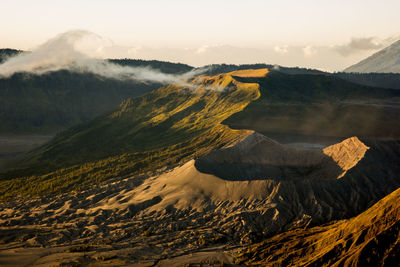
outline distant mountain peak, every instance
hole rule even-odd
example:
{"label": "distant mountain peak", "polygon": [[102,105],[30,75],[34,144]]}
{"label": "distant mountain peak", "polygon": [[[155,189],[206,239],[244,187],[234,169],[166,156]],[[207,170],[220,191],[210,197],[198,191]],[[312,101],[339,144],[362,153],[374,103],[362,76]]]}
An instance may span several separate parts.
{"label": "distant mountain peak", "polygon": [[351,66],[344,70],[346,72],[371,73],[375,72],[376,73],[400,73],[400,39],[391,45],[381,50],[369,57],[363,60],[356,64]]}

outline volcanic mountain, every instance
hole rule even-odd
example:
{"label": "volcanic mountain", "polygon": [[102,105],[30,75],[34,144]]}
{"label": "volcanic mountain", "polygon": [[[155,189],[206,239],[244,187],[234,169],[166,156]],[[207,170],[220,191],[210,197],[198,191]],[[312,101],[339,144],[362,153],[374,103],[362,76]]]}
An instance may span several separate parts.
{"label": "volcanic mountain", "polygon": [[[272,72],[267,69],[237,71],[215,75],[203,75],[160,88],[145,95],[122,102],[119,108],[92,121],[71,128],[57,135],[53,140],[28,154],[15,170],[4,174],[0,182],[2,202],[0,215],[2,254],[9,262],[16,258],[18,264],[45,264],[62,255],[62,263],[95,264],[105,260],[118,266],[146,262],[151,265],[172,266],[170,257],[180,258],[195,255],[190,261],[202,261],[209,256],[210,249],[215,252],[211,258],[220,261],[233,262],[233,257],[222,251],[259,242],[273,235],[299,228],[314,226],[358,215],[400,186],[400,143],[395,139],[399,126],[393,116],[398,110],[396,99],[400,93],[396,90],[359,86],[334,77],[319,75],[294,75]],[[340,140],[310,148],[282,144],[252,129],[258,127],[265,132],[270,126],[265,120],[288,122],[311,122],[311,115],[318,116],[315,124],[307,126],[302,134],[312,134],[311,129],[327,130],[329,136]],[[376,127],[350,127],[352,123],[369,122],[359,114],[367,110],[372,118],[377,115],[370,110],[377,110],[386,121],[375,120],[382,127],[392,122],[393,131],[387,129],[380,139],[375,138]],[[338,117],[345,127],[335,131],[317,128],[330,123],[328,106],[340,111]],[[275,124],[271,126],[276,132],[287,133],[291,131],[290,123]],[[242,130],[234,130],[221,123],[231,122],[240,122]],[[347,134],[363,132],[363,139]],[[286,116],[274,117],[274,108]],[[348,105],[356,113],[347,112]],[[311,106],[315,113],[305,111]],[[332,125],[341,126],[333,119]],[[252,260],[243,256],[243,262]]]}
{"label": "volcanic mountain", "polygon": [[[2,204],[0,216],[1,235],[3,263],[24,264],[51,264],[58,257],[60,263],[97,264],[105,260],[108,264],[121,266],[136,263],[179,266],[184,263],[199,263],[204,261],[233,263],[235,255],[234,245],[221,250],[220,245],[226,244],[247,246],[278,233],[285,232],[285,237],[277,238],[282,246],[296,247],[298,243],[286,243],[288,237],[294,239],[309,235],[310,242],[318,242],[326,236],[327,241],[315,249],[322,249],[328,244],[327,252],[336,243],[340,243],[341,230],[353,233],[357,228],[358,219],[336,224],[330,228],[319,227],[328,233],[323,235],[311,228],[311,234],[298,234],[303,230],[294,230],[356,215],[399,186],[400,143],[391,141],[365,144],[356,137],[350,138],[321,150],[307,150],[284,146],[260,134],[248,132],[240,135],[234,141],[204,156],[191,160],[172,169],[124,178],[115,178],[100,186],[92,186],[85,190],[24,200],[16,200]],[[264,251],[267,247],[269,254],[273,247],[267,240],[236,256],[238,262],[264,264]],[[367,225],[374,214],[380,214],[376,221],[384,229],[386,219],[374,207],[366,219],[358,220]],[[350,235],[356,245],[359,240],[370,240],[374,228],[356,236]],[[325,263],[330,256],[338,257],[346,252],[341,245],[318,262]],[[330,229],[335,236],[330,238]]]}
{"label": "volcanic mountain", "polygon": [[[89,122],[72,128],[56,136],[52,141],[33,151],[18,165],[21,170],[6,174],[5,177],[22,177],[11,181],[6,188],[12,186],[14,191],[29,184],[19,179],[34,176],[36,181],[43,181],[47,186],[28,187],[33,192],[51,191],[78,185],[96,182],[111,177],[135,173],[184,162],[196,156],[201,156],[234,140],[237,136],[249,129],[268,135],[272,132],[279,135],[292,134],[314,136],[319,135],[333,138],[328,144],[332,144],[351,136],[360,136],[366,138],[383,137],[387,138],[400,136],[400,127],[398,119],[400,112],[400,91],[396,90],[361,86],[334,77],[321,75],[292,75],[276,72],[270,72],[266,69],[237,71],[213,76],[201,75],[185,83],[166,86],[140,97],[124,101],[118,109]],[[233,131],[221,122],[235,128],[241,128],[245,131]],[[48,177],[52,177],[50,185]]]}
{"label": "volcanic mountain", "polygon": [[348,72],[371,73],[373,72],[384,73],[400,73],[400,40],[381,50],[369,57],[363,60],[358,63],[347,68],[343,71]]}

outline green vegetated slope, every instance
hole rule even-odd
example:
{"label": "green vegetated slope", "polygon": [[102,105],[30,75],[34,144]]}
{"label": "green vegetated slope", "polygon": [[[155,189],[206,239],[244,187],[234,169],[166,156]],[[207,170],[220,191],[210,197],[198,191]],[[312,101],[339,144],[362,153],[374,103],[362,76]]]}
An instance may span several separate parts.
{"label": "green vegetated slope", "polygon": [[285,232],[245,249],[238,257],[237,261],[242,264],[260,266],[398,266],[398,259],[400,251],[400,188],[381,200],[361,214],[348,220],[343,220],[323,226],[315,227],[308,229],[298,229]]}
{"label": "green vegetated slope", "polygon": [[[79,123],[86,122],[104,113],[114,110],[125,99],[141,95],[158,88],[164,84],[149,82],[145,83],[137,81],[106,78],[90,73],[78,73],[65,70],[39,75],[24,73],[17,73],[8,78],[0,77],[0,128],[1,134],[20,133],[53,133]],[[191,70],[193,68],[188,65],[157,61],[127,60],[112,60],[116,64],[138,67],[148,67],[172,74],[180,74]],[[4,50],[0,54],[13,55],[18,52]]]}
{"label": "green vegetated slope", "polygon": [[99,117],[87,123],[73,127],[57,136],[50,142],[32,152],[28,156],[18,167],[23,168],[3,175],[2,190],[1,195],[9,197],[18,194],[40,194],[74,188],[81,188],[92,183],[97,183],[112,177],[137,174],[141,172],[152,171],[160,167],[177,164],[198,155],[202,155],[229,142],[240,134],[221,124],[227,122],[229,126],[245,129],[253,129],[264,133],[268,131],[342,136],[348,134],[365,136],[376,135],[380,127],[384,130],[380,136],[398,136],[398,107],[396,103],[386,106],[386,102],[395,101],[400,91],[356,85],[334,77],[322,75],[292,75],[275,72],[266,73],[265,69],[241,71],[213,76],[200,76],[191,81],[191,85],[172,85],[164,87],[140,97],[124,101],[118,110]]}
{"label": "green vegetated slope", "polygon": [[[118,176],[131,175],[178,163],[198,155],[202,155],[217,147],[222,146],[239,136],[242,132],[232,130],[219,123],[232,114],[241,110],[251,101],[259,96],[258,84],[237,82],[230,73],[214,76],[201,76],[191,81],[191,85],[170,85],[136,98],[124,101],[117,110],[87,123],[72,128],[58,135],[50,142],[36,150],[32,151],[22,163],[29,168],[4,174],[0,185],[2,198],[20,195],[49,193],[74,188],[81,188],[87,185]],[[263,70],[264,76],[268,70]]]}
{"label": "green vegetated slope", "polygon": [[265,134],[277,133],[286,134],[296,134],[339,137],[357,136],[362,137],[388,137],[395,138],[400,137],[400,91],[393,89],[388,89],[369,87],[356,84],[331,76],[321,75],[290,75],[274,72],[264,78],[255,78],[254,82],[260,83],[261,97],[246,107],[243,111],[228,118],[224,123],[233,128],[246,129],[252,129]]}

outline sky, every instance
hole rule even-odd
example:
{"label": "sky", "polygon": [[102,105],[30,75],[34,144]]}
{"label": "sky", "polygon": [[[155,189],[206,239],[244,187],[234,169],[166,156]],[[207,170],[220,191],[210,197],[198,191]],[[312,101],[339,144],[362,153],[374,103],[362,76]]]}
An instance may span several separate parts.
{"label": "sky", "polygon": [[108,58],[130,58],[155,59],[186,63],[195,66],[216,63],[263,63],[314,68],[331,71],[339,71],[372,54],[400,38],[400,0],[283,0],[279,1],[261,0],[205,0],[199,1],[181,0],[52,0],[1,0],[2,12],[0,19],[0,46],[25,50],[33,50],[41,44],[61,33],[78,29],[92,32],[110,41],[96,50],[96,56]]}

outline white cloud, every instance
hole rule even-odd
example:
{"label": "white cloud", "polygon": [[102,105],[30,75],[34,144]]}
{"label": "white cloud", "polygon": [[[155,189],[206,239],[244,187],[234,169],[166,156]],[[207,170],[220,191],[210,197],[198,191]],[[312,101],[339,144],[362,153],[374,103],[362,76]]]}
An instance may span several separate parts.
{"label": "white cloud", "polygon": [[303,48],[303,53],[305,57],[310,57],[314,56],[317,52],[317,49],[313,46],[309,45]]}
{"label": "white cloud", "polygon": [[360,38],[352,38],[351,41],[345,44],[337,45],[332,46],[332,49],[339,53],[341,55],[346,57],[350,55],[355,54],[361,51],[376,50],[382,48],[384,45],[384,41],[374,37],[364,37]]}
{"label": "white cloud", "polygon": [[[212,51],[224,49],[225,48],[229,46],[223,45],[218,44],[216,45],[204,45],[195,50],[195,54],[201,54]],[[188,51],[188,49],[184,49],[187,51]]]}
{"label": "white cloud", "polygon": [[207,45],[204,45],[200,47],[194,52],[197,54],[205,53],[209,48],[211,46]]}
{"label": "white cloud", "polygon": [[[109,50],[120,50],[119,46],[106,46],[110,43],[103,44],[102,38],[90,32],[80,30],[76,30],[60,34],[54,38],[49,40],[30,53],[24,53],[10,58],[0,65],[0,77],[9,77],[15,73],[20,72],[39,74],[65,69],[77,72],[89,72],[109,78],[124,79],[128,79],[143,82],[149,82],[172,83],[184,78],[189,78],[190,75],[195,75],[194,73],[179,75],[166,74],[150,68],[122,66],[111,63],[105,60],[92,57],[83,51],[92,51],[92,54],[99,54],[105,53]],[[125,48],[121,50],[129,51]]]}
{"label": "white cloud", "polygon": [[284,45],[280,46],[276,46],[274,47],[274,51],[278,53],[279,54],[287,54],[289,51],[289,46],[287,45]]}
{"label": "white cloud", "polygon": [[[261,45],[257,47],[246,47],[223,44],[206,44],[202,46],[187,46],[177,47],[159,46],[119,45],[94,34],[83,31],[73,31],[57,36],[36,49],[31,53],[12,58],[0,66],[0,76],[11,75],[16,72],[27,72],[42,73],[64,68],[82,72],[91,71],[100,75],[117,77],[125,79],[148,79],[152,77],[160,81],[169,82],[176,78],[162,73],[156,74],[157,70],[146,70],[140,71],[136,68],[122,68],[117,65],[110,64],[100,59],[109,58],[131,58],[149,60],[158,60],[184,63],[198,67],[210,64],[251,64],[256,63],[277,64],[281,66],[296,66],[323,69],[334,71],[340,70],[359,61],[372,54],[375,50],[365,50],[371,48],[378,47],[381,42],[385,47],[398,39],[393,37],[380,40],[373,39],[366,43],[361,40],[352,41],[342,47],[337,46],[316,46],[310,43],[302,46],[285,44],[275,45]],[[345,46],[354,49],[358,49],[359,53],[351,53],[347,56],[338,56],[338,50],[343,50]],[[154,76],[147,76],[146,72],[155,74]]]}

